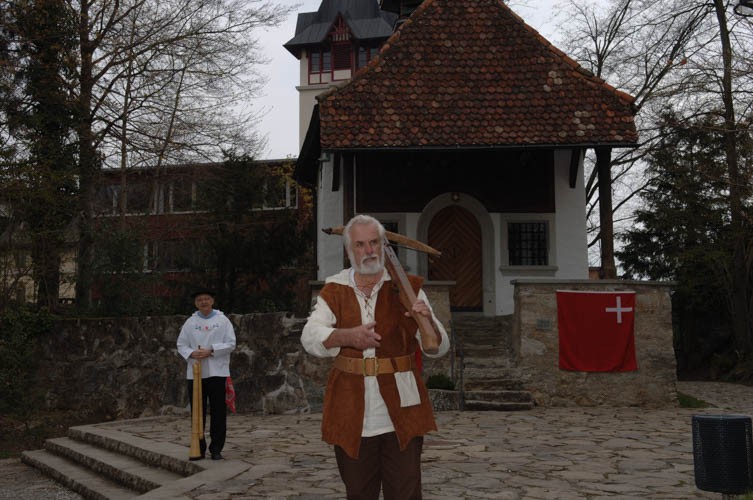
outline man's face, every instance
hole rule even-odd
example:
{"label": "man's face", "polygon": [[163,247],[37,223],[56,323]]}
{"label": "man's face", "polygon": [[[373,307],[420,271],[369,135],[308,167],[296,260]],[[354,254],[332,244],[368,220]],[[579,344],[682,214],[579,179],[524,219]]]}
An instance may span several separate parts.
{"label": "man's face", "polygon": [[384,267],[382,252],[382,242],[379,237],[378,227],[373,224],[357,224],[352,226],[350,230],[351,244],[349,255],[351,264],[358,273],[369,275],[377,274],[383,271]]}
{"label": "man's face", "polygon": [[214,302],[214,300],[212,296],[208,294],[200,294],[195,297],[195,305],[198,310],[205,316],[211,313]]}

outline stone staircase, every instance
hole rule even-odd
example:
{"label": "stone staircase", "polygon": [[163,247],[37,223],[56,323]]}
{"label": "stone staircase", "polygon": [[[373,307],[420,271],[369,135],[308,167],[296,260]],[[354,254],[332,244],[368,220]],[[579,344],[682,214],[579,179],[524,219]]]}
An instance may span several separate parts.
{"label": "stone staircase", "polygon": [[503,411],[526,410],[533,408],[534,404],[531,393],[525,390],[516,374],[511,342],[512,316],[485,317],[480,315],[453,313],[453,327],[456,341],[459,347],[458,353],[462,352],[461,377],[464,396],[464,409],[469,410],[486,410]]}
{"label": "stone staircase", "polygon": [[71,427],[67,437],[46,440],[44,449],[24,452],[21,457],[22,462],[35,468],[87,499],[106,500],[188,498],[186,493],[210,480],[215,480],[227,474],[236,474],[248,465],[235,464],[231,461],[222,461],[223,468],[216,467],[221,463],[208,460],[188,461],[188,447],[164,442],[157,443],[126,433],[106,428],[106,425]]}

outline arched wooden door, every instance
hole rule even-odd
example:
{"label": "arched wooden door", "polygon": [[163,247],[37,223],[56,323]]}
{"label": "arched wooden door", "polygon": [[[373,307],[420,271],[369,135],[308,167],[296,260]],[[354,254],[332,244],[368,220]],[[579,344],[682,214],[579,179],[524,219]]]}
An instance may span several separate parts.
{"label": "arched wooden door", "polygon": [[466,310],[471,311],[482,310],[482,272],[481,227],[473,214],[460,206],[453,205],[440,210],[431,221],[428,230],[428,244],[442,252],[441,258],[429,257],[429,280],[445,280],[456,281],[456,286],[450,291],[450,305],[453,310]]}

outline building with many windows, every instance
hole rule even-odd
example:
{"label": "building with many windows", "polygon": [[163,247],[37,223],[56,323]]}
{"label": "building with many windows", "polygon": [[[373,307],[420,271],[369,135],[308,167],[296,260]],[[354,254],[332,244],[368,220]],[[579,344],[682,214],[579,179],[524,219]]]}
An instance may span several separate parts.
{"label": "building with many windows", "polygon": [[[253,177],[235,178],[233,172],[223,172],[226,163],[198,163],[150,168],[102,171],[96,200],[95,273],[97,277],[92,294],[95,304],[110,300],[127,300],[128,295],[144,295],[145,300],[185,296],[186,292],[197,285],[213,286],[217,271],[215,262],[210,261],[206,245],[206,236],[228,228],[246,232],[251,224],[273,226],[285,216],[291,216],[302,225],[309,224],[311,208],[298,185],[292,179],[294,160],[258,160],[248,163],[256,172]],[[20,302],[34,302],[36,286],[32,277],[30,249],[22,223],[7,227],[2,236],[0,250],[3,298]],[[60,303],[72,304],[75,298],[76,259],[77,243],[74,220],[72,221],[67,246],[62,253]],[[228,199],[227,183],[237,183],[249,204],[225,215],[218,207]],[[306,285],[311,276],[309,270],[296,268],[284,270],[295,275],[298,282],[292,285],[302,302],[306,300]],[[240,186],[245,181],[253,185]]]}

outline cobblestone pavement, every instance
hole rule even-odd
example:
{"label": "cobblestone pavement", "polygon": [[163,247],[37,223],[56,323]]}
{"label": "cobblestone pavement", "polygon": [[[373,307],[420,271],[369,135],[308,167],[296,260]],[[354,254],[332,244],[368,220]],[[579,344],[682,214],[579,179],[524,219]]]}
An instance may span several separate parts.
{"label": "cobblestone pavement", "polygon": [[[424,497],[430,499],[493,498],[504,499],[599,499],[603,498],[658,499],[718,498],[720,493],[699,491],[694,484],[691,420],[695,414],[732,414],[753,415],[753,387],[705,382],[680,382],[677,390],[714,404],[714,408],[650,410],[637,408],[542,408],[521,412],[441,412],[436,415],[440,431],[426,436],[423,460]],[[187,495],[197,499],[306,498],[311,499],[344,498],[331,448],[320,441],[321,414],[262,417],[231,415],[228,421],[228,440],[224,453],[227,464],[246,463],[245,471],[223,482],[207,482]],[[190,433],[188,418],[161,417],[98,424],[154,441],[156,447],[162,442],[188,444]],[[78,496],[23,496],[26,490],[40,483],[40,492],[47,494],[49,482],[39,476],[32,480],[26,471],[15,495],[0,498],[72,499]],[[11,476],[7,469],[22,470],[25,466],[8,460],[0,462],[0,486],[4,489]]]}

